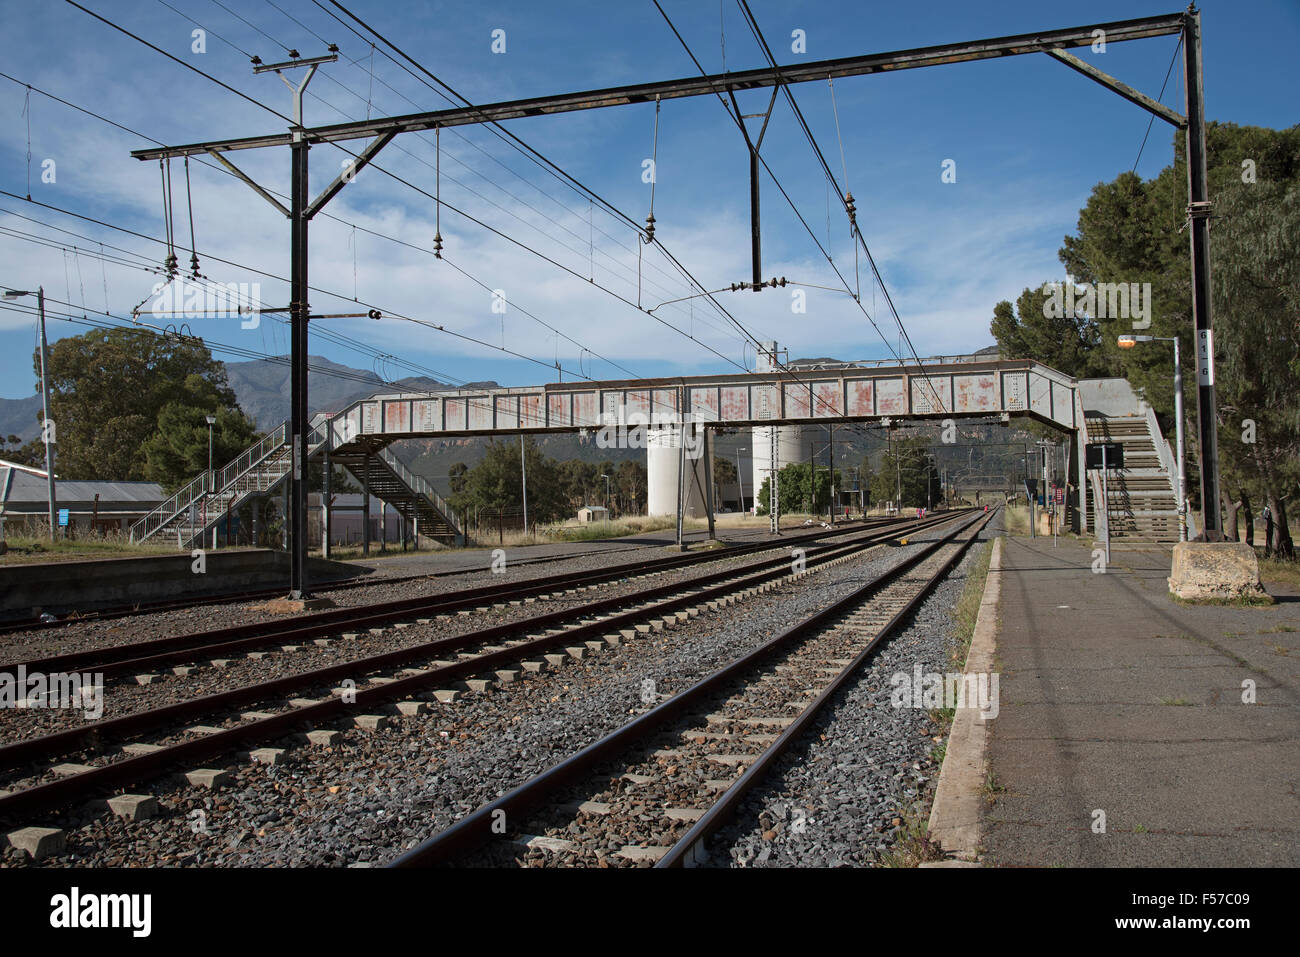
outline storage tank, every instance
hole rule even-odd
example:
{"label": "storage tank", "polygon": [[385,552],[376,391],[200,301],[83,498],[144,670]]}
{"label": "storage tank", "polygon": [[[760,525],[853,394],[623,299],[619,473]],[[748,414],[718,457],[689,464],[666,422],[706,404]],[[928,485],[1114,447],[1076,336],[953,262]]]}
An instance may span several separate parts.
{"label": "storage tank", "polygon": [[[680,461],[679,431],[677,426],[647,428],[648,515],[676,515]],[[688,518],[707,518],[705,492],[707,476],[703,454],[691,457],[692,448],[702,450],[703,429],[693,435],[688,425],[686,464],[686,486],[683,492],[683,515]]]}

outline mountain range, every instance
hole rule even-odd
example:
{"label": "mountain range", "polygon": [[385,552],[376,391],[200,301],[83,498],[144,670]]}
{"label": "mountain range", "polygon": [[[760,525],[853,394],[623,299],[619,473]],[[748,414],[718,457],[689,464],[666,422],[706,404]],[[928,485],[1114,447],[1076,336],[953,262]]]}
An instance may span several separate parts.
{"label": "mountain range", "polygon": [[[445,391],[458,388],[427,377],[411,377],[388,382],[370,370],[359,369],[340,364],[320,356],[311,356],[309,360],[308,391],[311,413],[336,410],[356,400],[378,392],[428,392]],[[266,359],[225,363],[227,378],[240,406],[263,431],[273,427],[290,416],[290,367],[286,356],[275,360]],[[40,395],[0,400],[0,439],[14,433],[26,442],[39,434],[38,414],[41,407]],[[492,388],[498,385],[494,382],[467,383],[463,388]]]}

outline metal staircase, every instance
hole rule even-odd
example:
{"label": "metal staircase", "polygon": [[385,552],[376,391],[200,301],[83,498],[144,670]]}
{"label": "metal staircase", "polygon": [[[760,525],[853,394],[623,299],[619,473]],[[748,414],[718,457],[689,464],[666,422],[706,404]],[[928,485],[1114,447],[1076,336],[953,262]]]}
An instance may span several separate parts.
{"label": "metal staircase", "polygon": [[[1088,443],[1113,442],[1123,446],[1125,468],[1119,470],[1111,469],[1106,479],[1107,491],[1106,515],[1112,537],[1138,541],[1169,542],[1179,540],[1179,530],[1175,472],[1167,446],[1149,409],[1142,413],[1122,416],[1089,414],[1085,420]],[[1095,511],[1101,499],[1100,473],[1094,469],[1088,516],[1089,527],[1104,528],[1102,524],[1095,524]]]}
{"label": "metal staircase", "polygon": [[[132,544],[152,539],[175,542],[179,549],[195,548],[228,512],[236,510],[252,496],[269,494],[285,481],[291,469],[291,446],[288,422],[283,422],[222,469],[198,476],[129,529]],[[411,472],[385,447],[386,442],[374,436],[362,436],[343,443],[330,421],[342,421],[361,404],[357,402],[336,416],[318,415],[313,418],[307,460],[322,458],[328,450],[331,463],[344,466],[359,482],[367,483],[371,493],[394,507],[404,519],[413,521],[418,534],[441,541],[456,541],[461,534],[450,507],[424,479]]]}

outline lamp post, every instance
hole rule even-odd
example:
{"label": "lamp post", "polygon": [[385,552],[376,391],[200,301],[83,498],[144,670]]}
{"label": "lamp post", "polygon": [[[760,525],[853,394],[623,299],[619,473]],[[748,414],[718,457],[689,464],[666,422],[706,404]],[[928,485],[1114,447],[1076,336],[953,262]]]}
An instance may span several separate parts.
{"label": "lamp post", "polygon": [[[1174,381],[1177,453],[1179,534],[1181,541],[1187,541],[1187,506],[1185,473],[1183,423],[1183,396],[1179,337],[1158,337],[1146,335],[1126,335],[1118,337],[1117,342],[1120,348],[1131,349],[1139,342],[1156,341],[1166,341],[1174,343]],[[1210,507],[1218,508],[1217,504],[1203,503],[1203,510],[1207,512]]]}
{"label": "lamp post", "polygon": [[605,505],[607,514],[607,521],[610,517],[609,511],[610,505],[610,476],[605,473],[601,473],[599,477],[604,478],[606,482],[606,501]]}
{"label": "lamp post", "polygon": [[[45,327],[45,318],[43,285],[34,293],[38,301],[38,316],[40,347],[40,368],[43,414],[42,425],[47,481],[48,517],[51,544],[56,540],[57,516],[57,506],[53,465],[53,447],[55,440],[55,431],[52,427],[49,409],[49,392],[47,376],[47,354],[48,350]],[[4,299],[16,299],[34,294],[30,291],[6,290],[3,294]]]}

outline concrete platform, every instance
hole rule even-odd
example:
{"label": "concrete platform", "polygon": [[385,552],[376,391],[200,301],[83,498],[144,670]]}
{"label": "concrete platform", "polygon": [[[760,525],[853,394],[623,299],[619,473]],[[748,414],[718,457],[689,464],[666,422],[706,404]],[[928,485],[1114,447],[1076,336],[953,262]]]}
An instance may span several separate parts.
{"label": "concrete platform", "polygon": [[[1300,597],[1293,589],[1268,585],[1277,602],[1271,606],[1192,606],[1178,603],[1168,595],[1170,548],[1157,546],[1115,552],[1106,573],[1093,573],[1092,543],[1008,538],[1000,556],[1000,617],[993,667],[1000,671],[1000,712],[989,729],[987,759],[990,776],[980,837],[984,863],[999,866],[1300,866],[1300,622]],[[1255,703],[1243,702],[1246,682],[1253,683]]]}

